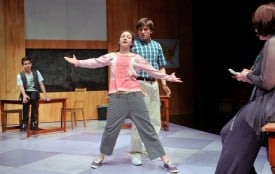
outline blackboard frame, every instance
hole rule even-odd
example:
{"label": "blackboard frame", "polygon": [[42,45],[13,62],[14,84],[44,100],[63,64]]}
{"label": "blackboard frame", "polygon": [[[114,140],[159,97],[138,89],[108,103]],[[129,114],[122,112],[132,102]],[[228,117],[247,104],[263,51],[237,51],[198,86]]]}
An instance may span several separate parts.
{"label": "blackboard frame", "polygon": [[32,69],[36,69],[39,70],[44,78],[44,82],[47,92],[66,92],[73,91],[77,87],[85,87],[89,91],[95,91],[108,90],[108,67],[99,68],[95,69],[83,68],[76,67],[70,64],[64,60],[64,56],[72,57],[74,53],[79,60],[90,58],[95,58],[107,53],[107,49],[26,49],[26,56],[32,59]]}

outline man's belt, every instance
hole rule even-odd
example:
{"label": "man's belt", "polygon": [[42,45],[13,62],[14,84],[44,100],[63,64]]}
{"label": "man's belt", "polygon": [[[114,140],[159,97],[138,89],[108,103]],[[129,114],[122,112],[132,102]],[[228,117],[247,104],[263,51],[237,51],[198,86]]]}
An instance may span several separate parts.
{"label": "man's belt", "polygon": [[148,78],[140,77],[135,78],[138,80],[147,81],[153,82],[157,80],[154,78],[149,78],[151,77]]}

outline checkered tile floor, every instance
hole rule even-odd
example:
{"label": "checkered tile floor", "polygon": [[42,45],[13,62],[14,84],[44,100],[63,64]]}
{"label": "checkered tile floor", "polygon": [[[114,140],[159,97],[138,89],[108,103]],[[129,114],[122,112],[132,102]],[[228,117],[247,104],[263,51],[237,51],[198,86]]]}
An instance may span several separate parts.
{"label": "checkered tile floor", "polygon": [[[152,161],[144,158],[142,166],[132,166],[127,154],[129,149],[130,139],[130,133],[129,129],[122,129],[119,136],[113,155],[106,158],[102,166],[97,169],[90,169],[90,162],[98,155],[101,137],[106,121],[104,120],[92,120],[87,122],[87,126],[83,127],[80,121],[77,128],[72,129],[67,127],[67,132],[61,132],[38,135],[26,138],[26,133],[18,130],[8,131],[0,134],[0,173],[3,174],[119,174],[123,173],[138,174],[165,174],[166,172],[162,167],[162,162],[157,160]],[[213,174],[214,172],[221,148],[221,144],[219,135],[209,133],[178,125],[174,124],[170,124],[170,131],[161,130],[160,137],[168,156],[178,166],[179,173],[190,174]],[[258,174],[271,174],[269,164],[267,160],[265,147],[262,147],[255,163]],[[44,122],[40,127],[47,126]],[[49,123],[52,124],[59,124],[57,123]]]}

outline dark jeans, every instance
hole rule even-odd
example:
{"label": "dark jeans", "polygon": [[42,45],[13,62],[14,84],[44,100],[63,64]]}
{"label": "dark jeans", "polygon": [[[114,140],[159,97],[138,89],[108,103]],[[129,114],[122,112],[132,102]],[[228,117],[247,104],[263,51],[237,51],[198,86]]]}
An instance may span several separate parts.
{"label": "dark jeans", "polygon": [[26,91],[26,93],[30,98],[30,99],[27,103],[23,103],[23,118],[22,123],[25,123],[26,124],[28,120],[29,114],[29,110],[31,104],[31,122],[36,122],[37,120],[38,100],[39,102],[40,96],[39,92],[35,91]]}

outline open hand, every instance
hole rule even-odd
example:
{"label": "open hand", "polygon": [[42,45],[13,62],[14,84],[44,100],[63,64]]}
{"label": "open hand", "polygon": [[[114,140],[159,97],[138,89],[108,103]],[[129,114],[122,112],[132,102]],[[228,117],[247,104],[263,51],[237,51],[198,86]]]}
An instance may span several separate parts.
{"label": "open hand", "polygon": [[46,101],[50,101],[51,99],[47,96],[45,96],[44,99]]}
{"label": "open hand", "polygon": [[73,57],[74,58],[68,57],[64,57],[64,59],[68,62],[72,64],[75,64],[77,60],[74,54]]}
{"label": "open hand", "polygon": [[175,72],[171,74],[169,79],[168,80],[168,81],[175,82],[183,82],[181,79],[175,76]]}
{"label": "open hand", "polygon": [[26,95],[24,96],[23,97],[23,103],[28,103],[30,99],[30,97]]}

